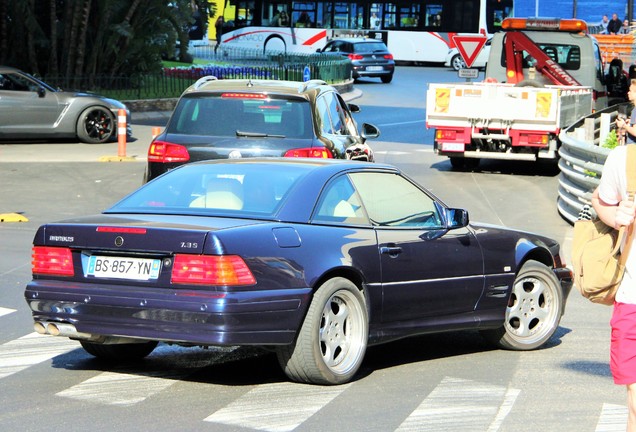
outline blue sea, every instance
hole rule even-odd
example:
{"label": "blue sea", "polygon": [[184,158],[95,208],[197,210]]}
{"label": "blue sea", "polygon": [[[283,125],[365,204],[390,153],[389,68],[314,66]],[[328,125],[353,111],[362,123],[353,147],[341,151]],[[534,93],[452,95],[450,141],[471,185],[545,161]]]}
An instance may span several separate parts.
{"label": "blue sea", "polygon": [[[547,17],[572,18],[579,18],[587,21],[589,25],[593,25],[597,24],[601,21],[602,15],[607,14],[610,19],[613,13],[617,13],[620,20],[627,18],[627,0],[609,0],[604,1],[590,0],[515,0],[514,15],[517,17],[530,17],[534,16]],[[636,13],[631,16],[636,18]]]}

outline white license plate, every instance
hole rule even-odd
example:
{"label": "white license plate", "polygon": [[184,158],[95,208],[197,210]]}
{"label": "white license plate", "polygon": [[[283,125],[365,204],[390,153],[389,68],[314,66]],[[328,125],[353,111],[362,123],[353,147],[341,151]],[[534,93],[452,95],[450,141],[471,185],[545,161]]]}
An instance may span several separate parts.
{"label": "white license plate", "polygon": [[465,150],[464,145],[463,143],[442,143],[442,151],[457,152],[462,152]]}
{"label": "white license plate", "polygon": [[368,71],[382,71],[383,69],[383,67],[381,66],[367,66],[366,69]]}
{"label": "white license plate", "polygon": [[134,280],[146,280],[157,279],[161,266],[161,260],[157,259],[132,258],[128,257],[100,256],[90,256],[88,264],[87,275],[99,278],[114,278]]}

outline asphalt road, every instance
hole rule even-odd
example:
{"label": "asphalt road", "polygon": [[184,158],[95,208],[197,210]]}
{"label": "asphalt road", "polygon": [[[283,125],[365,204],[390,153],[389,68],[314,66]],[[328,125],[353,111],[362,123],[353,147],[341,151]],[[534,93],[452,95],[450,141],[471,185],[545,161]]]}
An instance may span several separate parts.
{"label": "asphalt road", "polygon": [[[79,348],[79,343],[59,338],[33,336],[32,323],[22,292],[30,276],[30,244],[37,227],[45,222],[98,212],[142,184],[145,154],[150,139],[152,119],[133,126],[135,139],[127,144],[125,161],[117,161],[117,144],[89,145],[74,143],[0,143],[0,213],[21,212],[29,222],[0,224],[0,429],[22,431],[141,431],[145,430],[216,431],[515,431],[602,431],[625,430],[625,389],[613,385],[608,366],[610,308],[590,304],[573,291],[557,333],[542,350],[527,352],[492,350],[475,332],[457,332],[406,339],[369,349],[358,378],[350,384],[331,388],[288,383],[272,354],[252,349],[220,350],[163,346],[142,363],[112,366],[96,360]],[[383,135],[372,143],[378,161],[396,164],[450,205],[468,209],[471,219],[539,232],[559,239],[568,258],[572,229],[556,212],[557,175],[530,163],[486,162],[478,172],[452,172],[449,161],[432,153],[432,132],[425,129],[424,112],[426,83],[457,80],[456,73],[439,68],[399,67],[392,83],[386,86],[373,79],[356,85],[364,95],[355,101],[364,109],[356,118],[379,125]]]}

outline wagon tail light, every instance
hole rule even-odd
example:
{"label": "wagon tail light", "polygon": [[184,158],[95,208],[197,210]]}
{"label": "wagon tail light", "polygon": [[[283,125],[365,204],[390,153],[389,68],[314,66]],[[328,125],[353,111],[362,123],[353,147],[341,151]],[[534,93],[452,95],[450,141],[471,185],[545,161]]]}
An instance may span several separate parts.
{"label": "wagon tail light", "polygon": [[74,276],[74,270],[71,250],[69,248],[55,247],[34,246],[32,249],[32,274],[42,274],[60,276]]}
{"label": "wagon tail light", "polygon": [[299,148],[287,150],[283,157],[301,158],[333,158],[333,154],[329,150],[325,148]]}
{"label": "wagon tail light", "polygon": [[362,60],[364,58],[363,55],[357,54],[350,54],[348,55],[349,59],[354,60]]}
{"label": "wagon tail light", "polygon": [[190,156],[187,150],[184,146],[162,141],[155,141],[151,143],[148,152],[148,161],[151,162],[167,163],[178,162],[187,162],[190,160]]}
{"label": "wagon tail light", "polygon": [[393,60],[393,58],[394,58],[392,54],[386,54],[382,57],[385,59],[389,60]]}
{"label": "wagon tail light", "polygon": [[256,283],[254,276],[241,257],[234,255],[203,255],[175,254],[171,282],[175,284],[202,285],[220,285],[227,286],[252,285]]}

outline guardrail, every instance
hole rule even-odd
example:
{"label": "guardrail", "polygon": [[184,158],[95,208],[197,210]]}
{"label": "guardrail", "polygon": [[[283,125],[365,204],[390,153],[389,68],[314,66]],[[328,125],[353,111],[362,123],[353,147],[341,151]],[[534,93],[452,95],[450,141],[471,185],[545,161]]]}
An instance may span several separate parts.
{"label": "guardrail", "polygon": [[[559,137],[561,142],[559,166],[560,170],[557,205],[558,210],[562,217],[573,224],[578,217],[579,213],[585,204],[590,204],[593,191],[598,186],[603,169],[604,164],[610,149],[601,146],[601,140],[605,139],[601,132],[601,124],[604,117],[609,124],[613,124],[618,114],[619,105],[615,105],[580,119],[566,129],[562,131]],[[581,130],[585,127],[587,122],[588,127],[593,127],[593,139],[585,138]]]}

